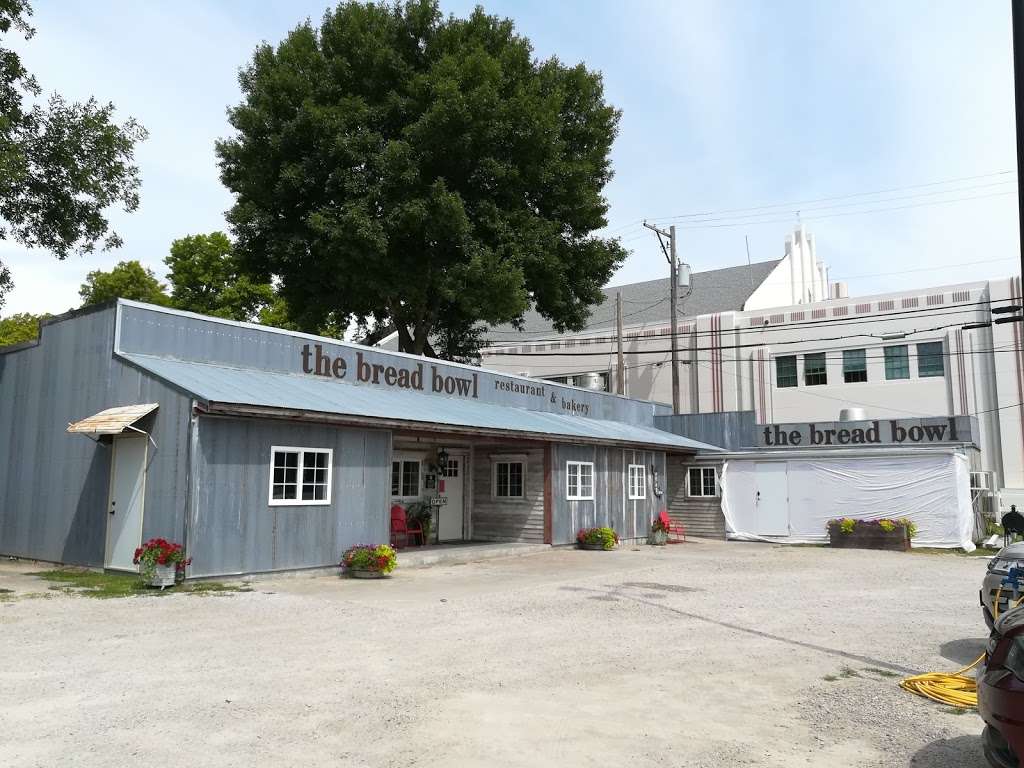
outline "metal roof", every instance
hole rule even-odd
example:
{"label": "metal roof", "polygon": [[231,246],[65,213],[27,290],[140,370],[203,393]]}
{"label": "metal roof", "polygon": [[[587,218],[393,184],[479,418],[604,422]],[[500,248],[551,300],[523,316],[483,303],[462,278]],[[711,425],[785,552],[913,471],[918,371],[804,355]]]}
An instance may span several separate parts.
{"label": "metal roof", "polygon": [[97,435],[114,435],[122,433],[136,422],[158,408],[158,403],[149,403],[108,408],[100,412],[79,421],[70,423],[67,428],[67,432]]}
{"label": "metal roof", "polygon": [[210,405],[245,407],[257,409],[282,409],[294,413],[330,414],[395,423],[411,427],[439,426],[460,429],[567,439],[588,442],[609,442],[689,451],[722,449],[651,427],[563,414],[542,412],[437,395],[356,385],[311,375],[300,375],[134,354],[120,353],[120,357],[204,401]]}

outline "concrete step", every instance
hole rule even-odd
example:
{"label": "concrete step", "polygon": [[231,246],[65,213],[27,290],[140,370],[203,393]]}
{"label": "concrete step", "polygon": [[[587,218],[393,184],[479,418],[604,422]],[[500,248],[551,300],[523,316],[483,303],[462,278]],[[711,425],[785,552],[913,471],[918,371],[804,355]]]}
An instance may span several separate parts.
{"label": "concrete step", "polygon": [[550,545],[544,544],[512,542],[487,543],[473,542],[472,543],[431,545],[424,547],[410,547],[399,551],[397,556],[399,568],[419,567],[438,564],[455,564],[495,558],[519,556],[533,554],[551,549]]}

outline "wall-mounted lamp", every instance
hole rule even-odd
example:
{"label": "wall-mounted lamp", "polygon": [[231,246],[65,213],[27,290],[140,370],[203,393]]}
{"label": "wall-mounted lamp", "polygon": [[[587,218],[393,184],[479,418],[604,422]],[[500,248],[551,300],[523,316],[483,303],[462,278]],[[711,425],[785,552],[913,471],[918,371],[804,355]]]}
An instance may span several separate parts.
{"label": "wall-mounted lamp", "polygon": [[448,452],[442,447],[437,451],[437,465],[440,473],[443,474],[447,468],[449,456]]}
{"label": "wall-mounted lamp", "polygon": [[652,485],[655,496],[660,497],[662,496],[664,491],[659,482],[658,472],[656,466],[652,463],[650,467],[652,476]]}

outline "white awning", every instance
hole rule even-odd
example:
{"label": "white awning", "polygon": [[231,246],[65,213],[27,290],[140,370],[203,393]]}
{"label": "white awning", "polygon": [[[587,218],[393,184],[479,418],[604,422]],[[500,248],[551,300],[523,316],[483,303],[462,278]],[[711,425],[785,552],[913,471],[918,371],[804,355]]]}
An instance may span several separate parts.
{"label": "white awning", "polygon": [[70,423],[67,428],[67,432],[91,435],[118,435],[131,428],[134,423],[158,408],[158,403],[149,403],[109,408],[79,421]]}

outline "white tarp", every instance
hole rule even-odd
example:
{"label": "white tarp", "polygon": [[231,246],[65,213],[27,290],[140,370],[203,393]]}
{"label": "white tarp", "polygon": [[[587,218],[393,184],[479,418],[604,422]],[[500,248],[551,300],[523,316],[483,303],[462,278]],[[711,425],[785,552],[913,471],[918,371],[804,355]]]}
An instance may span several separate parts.
{"label": "white tarp", "polygon": [[[818,543],[827,541],[827,521],[844,516],[859,519],[908,518],[918,526],[912,546],[973,549],[973,524],[968,457],[952,451],[917,455],[860,456],[787,458],[730,459],[722,469],[722,509],[730,539],[779,541],[787,543]],[[785,480],[788,484],[788,503],[779,494],[779,463],[786,464]],[[779,516],[785,516],[788,505],[788,535],[777,535]],[[775,473],[764,464],[775,463]]]}

